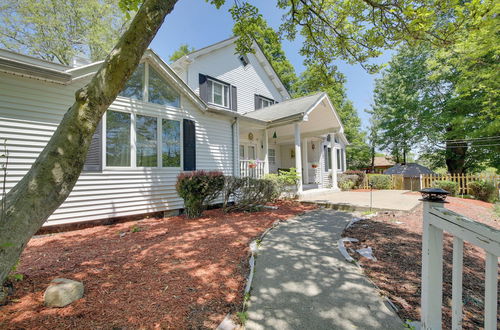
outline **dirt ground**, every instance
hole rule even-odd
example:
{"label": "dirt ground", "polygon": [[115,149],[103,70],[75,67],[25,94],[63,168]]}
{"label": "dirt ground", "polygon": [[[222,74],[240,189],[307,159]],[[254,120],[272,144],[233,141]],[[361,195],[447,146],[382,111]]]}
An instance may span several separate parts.
{"label": "dirt ground", "polygon": [[[381,290],[399,309],[398,313],[403,320],[420,320],[420,314],[422,215],[422,207],[420,206],[411,212],[384,212],[369,220],[360,221],[345,231],[344,236],[360,239],[358,243],[348,243],[347,247],[352,248],[351,255],[359,261],[364,271]],[[466,243],[464,247],[464,276],[463,280],[464,310],[463,329],[477,329],[483,327],[484,300],[484,262],[485,254],[483,250]],[[500,230],[500,220],[493,213],[493,205],[480,201],[448,197],[446,207],[456,212],[489,225]],[[444,271],[443,328],[447,329],[451,328],[451,284],[452,262],[452,236],[445,234],[444,255]],[[353,253],[357,249],[368,246],[372,248],[377,261],[375,262]]]}
{"label": "dirt ground", "polygon": [[[203,217],[196,219],[187,219],[182,216],[160,219],[147,219],[108,226],[100,226],[32,239],[23,254],[17,272],[23,274],[24,280],[15,283],[15,293],[10,303],[0,308],[0,329],[128,329],[132,328],[191,329],[214,328],[219,324],[227,313],[236,311],[241,307],[243,289],[247,272],[248,244],[278,219],[287,219],[314,207],[287,202],[279,204],[279,209],[252,213],[225,214],[219,210],[206,211]],[[64,308],[47,308],[43,306],[43,293],[51,280],[58,277],[62,277],[82,281],[85,286],[85,297]]]}

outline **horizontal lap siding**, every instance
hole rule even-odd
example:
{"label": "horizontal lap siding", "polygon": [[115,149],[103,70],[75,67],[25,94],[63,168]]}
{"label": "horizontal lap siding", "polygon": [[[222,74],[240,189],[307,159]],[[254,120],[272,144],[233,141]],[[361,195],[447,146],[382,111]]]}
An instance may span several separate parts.
{"label": "horizontal lap siding", "polygon": [[[109,169],[99,173],[82,173],[69,197],[48,220],[47,225],[102,219],[182,208],[183,204],[175,190],[175,183],[179,169],[131,169],[123,170]],[[0,73],[0,140],[7,139],[7,146],[9,154],[9,162],[6,186],[9,190],[23,177],[51,137],[63,115],[72,102],[74,91],[82,85],[63,86]],[[227,174],[232,173],[231,123],[229,119],[203,113],[183,98],[183,109],[177,110],[154,105],[146,107],[139,103],[131,103],[124,99],[117,99],[110,109],[181,120],[187,118],[196,121],[197,159],[197,168],[208,170],[220,170]]]}
{"label": "horizontal lap siding", "polygon": [[221,80],[237,87],[237,112],[244,113],[255,110],[254,99],[255,94],[261,95],[275,100],[279,102],[283,101],[282,97],[258,61],[254,54],[247,54],[250,63],[244,67],[238,58],[234,45],[230,45],[210,53],[200,56],[189,66],[188,75],[188,85],[199,94],[199,82],[198,75],[201,73]]}

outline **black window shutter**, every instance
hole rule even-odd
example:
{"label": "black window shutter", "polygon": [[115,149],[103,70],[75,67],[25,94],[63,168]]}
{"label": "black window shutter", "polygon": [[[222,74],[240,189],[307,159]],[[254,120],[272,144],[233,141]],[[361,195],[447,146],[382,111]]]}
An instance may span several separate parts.
{"label": "black window shutter", "polygon": [[207,76],[202,74],[199,74],[199,91],[200,97],[203,101],[208,102],[208,91]]}
{"label": "black window shutter", "polygon": [[231,109],[235,111],[237,111],[237,90],[236,86],[231,86]]}
{"label": "black window shutter", "polygon": [[102,171],[102,119],[97,126],[93,136],[91,142],[87,155],[86,160],[84,164],[83,171],[88,172],[98,172]]}
{"label": "black window shutter", "polygon": [[255,110],[257,110],[261,108],[261,106],[260,97],[256,94],[254,94],[254,96]]}
{"label": "black window shutter", "polygon": [[183,167],[184,171],[192,171],[196,170],[196,137],[195,122],[191,120],[184,119],[183,122]]}

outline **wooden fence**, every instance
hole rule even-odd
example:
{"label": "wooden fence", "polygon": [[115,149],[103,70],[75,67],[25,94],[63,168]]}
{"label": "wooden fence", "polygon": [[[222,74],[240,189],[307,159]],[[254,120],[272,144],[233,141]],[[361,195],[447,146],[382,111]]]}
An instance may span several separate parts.
{"label": "wooden fence", "polygon": [[[389,189],[396,190],[404,190],[404,177],[401,175],[390,175],[391,177],[391,188]],[[379,174],[367,174],[364,179],[362,189],[370,189],[370,177],[374,175],[381,175]]]}
{"label": "wooden fence", "polygon": [[459,194],[470,194],[470,191],[468,187],[468,184],[473,181],[480,180],[484,180],[493,183],[497,188],[500,182],[500,175],[494,175],[472,174],[449,174],[447,175],[421,175],[420,181],[421,189],[432,187],[435,181],[440,181],[444,180],[451,181],[458,183],[459,187]]}

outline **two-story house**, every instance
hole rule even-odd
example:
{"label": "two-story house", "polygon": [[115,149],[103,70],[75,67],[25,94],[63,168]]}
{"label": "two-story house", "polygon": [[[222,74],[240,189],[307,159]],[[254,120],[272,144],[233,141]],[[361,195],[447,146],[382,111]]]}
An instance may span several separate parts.
{"label": "two-story house", "polygon": [[[347,142],[343,134],[342,125],[327,95],[323,93],[292,99],[258,46],[255,45],[255,54],[240,56],[235,54],[234,37],[182,57],[171,66],[167,64],[151,50],[146,51],[138,68],[104,116],[94,136],[83,172],[67,200],[48,218],[47,226],[181,209],[184,204],[175,191],[176,176],[181,172],[198,169],[219,170],[228,175],[260,177],[267,173],[296,168],[301,175],[300,190],[320,187],[337,189],[335,173],[345,169],[345,146]],[[9,156],[7,171],[6,190],[11,189],[29,169],[52,135],[68,107],[73,103],[75,90],[85,85],[103,62],[65,66],[0,49],[0,143],[7,148]]]}

